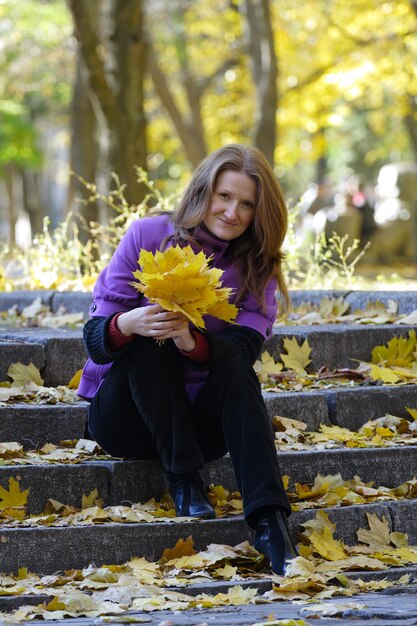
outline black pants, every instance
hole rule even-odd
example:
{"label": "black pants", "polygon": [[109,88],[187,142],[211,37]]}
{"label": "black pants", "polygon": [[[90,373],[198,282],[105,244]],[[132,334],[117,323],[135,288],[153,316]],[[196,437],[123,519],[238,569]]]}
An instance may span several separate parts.
{"label": "black pants", "polygon": [[269,506],[291,511],[283,486],[276,453],[271,423],[263,400],[259,383],[252,367],[237,357],[224,357],[211,369],[206,382],[192,406],[185,391],[183,359],[171,339],[159,345],[152,338],[138,337],[112,366],[89,409],[89,429],[95,440],[111,455],[139,459],[160,459],[165,470],[177,473],[186,473],[201,469],[205,461],[219,459],[229,451],[239,489],[242,495],[244,512],[246,519],[261,507]]}

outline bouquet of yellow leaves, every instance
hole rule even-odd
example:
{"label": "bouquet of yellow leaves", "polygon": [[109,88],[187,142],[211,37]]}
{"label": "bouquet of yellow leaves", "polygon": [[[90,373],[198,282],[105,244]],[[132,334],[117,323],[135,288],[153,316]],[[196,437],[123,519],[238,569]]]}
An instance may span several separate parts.
{"label": "bouquet of yellow leaves", "polygon": [[236,306],[227,301],[233,289],[221,286],[220,279],[224,270],[209,267],[209,259],[201,250],[197,255],[189,245],[185,247],[173,246],[162,252],[156,251],[154,255],[151,251],[141,250],[138,262],[141,269],[132,273],[137,280],[131,284],[152,302],[158,304],[168,311],[182,312],[198,328],[206,328],[202,315],[210,315],[228,322],[233,322],[237,316],[238,310]]}

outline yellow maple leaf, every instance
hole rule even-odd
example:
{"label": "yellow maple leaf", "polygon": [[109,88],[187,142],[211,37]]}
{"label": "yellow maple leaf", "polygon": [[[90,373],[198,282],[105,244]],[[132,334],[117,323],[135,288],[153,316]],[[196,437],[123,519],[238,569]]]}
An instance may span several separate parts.
{"label": "yellow maple leaf", "polygon": [[323,531],[325,528],[329,528],[332,534],[335,531],[336,525],[330,521],[329,517],[327,513],[323,511],[319,511],[313,519],[307,521],[302,524],[305,530],[303,532],[304,535],[309,536],[311,532],[316,531],[319,533]]}
{"label": "yellow maple leaf", "polygon": [[10,477],[8,482],[9,486],[9,491],[0,486],[0,510],[13,509],[13,508],[22,507],[26,505],[29,492],[29,489],[22,491],[20,489],[19,481],[12,477]]}
{"label": "yellow maple leaf", "polygon": [[403,547],[396,548],[395,555],[399,557],[404,561],[410,563],[417,563],[417,551],[414,549],[405,546]]}
{"label": "yellow maple leaf", "polygon": [[229,605],[234,606],[245,605],[250,603],[254,603],[257,596],[257,590],[249,588],[244,589],[239,585],[228,588],[228,593],[218,593],[214,595],[204,594],[200,594],[196,599],[190,603],[191,607],[195,606],[209,608],[219,606],[227,606]]}
{"label": "yellow maple leaf", "polygon": [[37,386],[43,386],[43,380],[40,373],[39,369],[31,362],[27,366],[19,362],[15,362],[9,366],[7,374],[13,381],[14,386],[19,387],[23,387],[26,383],[30,382],[34,382]]}
{"label": "yellow maple leaf", "polygon": [[388,312],[389,314],[394,315],[397,311],[398,307],[398,303],[393,300],[388,300],[388,306],[384,303],[377,299],[377,300],[368,302],[364,311],[367,317],[371,317],[371,315],[378,315],[383,314]]}
{"label": "yellow maple leaf", "polygon": [[236,576],[237,572],[237,567],[231,565],[227,563],[225,563],[223,567],[218,568],[213,571],[213,577],[217,578],[228,579],[232,579]]}
{"label": "yellow maple leaf", "polygon": [[145,250],[141,250],[138,261],[141,269],[132,273],[138,281],[130,283],[141,292],[152,302],[160,304],[165,310],[183,313],[197,328],[205,328],[203,315],[211,315],[228,322],[234,321],[238,313],[237,307],[228,301],[232,292],[231,288],[222,287],[220,281],[223,271],[217,268],[209,268],[210,259],[201,251],[196,254],[189,245],[184,247],[172,246],[163,251],[150,252]]}
{"label": "yellow maple leaf", "polygon": [[335,316],[342,316],[349,308],[349,304],[344,299],[342,295],[341,297],[337,298],[324,298],[320,301],[319,308],[321,315],[324,319],[329,318]]}
{"label": "yellow maple leaf", "polygon": [[66,606],[57,596],[54,596],[53,598],[45,607],[47,611],[61,611],[65,610]]}
{"label": "yellow maple leaf", "polygon": [[417,422],[417,409],[411,408],[409,407],[405,407],[407,412],[408,412],[415,422],[416,420]]}
{"label": "yellow maple leaf", "polygon": [[415,330],[411,330],[409,333],[408,338],[402,336],[398,337],[393,337],[386,346],[376,346],[372,351],[372,363],[379,365],[381,363],[387,366],[393,366],[406,367],[412,363],[415,359],[414,354],[413,354],[416,348],[417,339]]}
{"label": "yellow maple leaf", "polygon": [[[335,425],[329,426],[325,424],[321,424],[319,428],[320,434],[321,432],[325,439],[346,442],[354,439],[357,433],[346,428],[340,427]],[[319,434],[318,439],[320,440],[324,440]]]}
{"label": "yellow maple leaf", "polygon": [[18,580],[23,580],[29,578],[30,576],[32,577],[36,577],[36,575],[31,575],[29,572],[28,568],[24,567],[19,567],[18,570],[18,574],[14,577]]}
{"label": "yellow maple leaf", "polygon": [[373,364],[370,364],[370,375],[373,380],[381,380],[386,383],[390,383],[392,384],[398,382],[399,378],[397,374],[387,367],[384,367]]}
{"label": "yellow maple leaf", "polygon": [[275,618],[274,614],[272,613],[267,617],[266,621],[261,622],[257,622],[251,626],[309,626],[308,623],[301,619],[279,619]]}
{"label": "yellow maple leaf", "polygon": [[79,385],[83,370],[81,369],[79,369],[71,379],[68,384],[68,387],[71,389],[77,389]]}
{"label": "yellow maple leaf", "polygon": [[[151,621],[147,618],[145,618],[138,616],[131,616],[125,615],[113,616],[115,615],[109,616],[104,616],[100,613],[99,618],[100,616],[100,623],[108,623],[112,624],[116,623],[125,624],[142,624]],[[169,624],[169,621],[164,623]]]}
{"label": "yellow maple leaf", "polygon": [[340,617],[344,617],[345,612],[350,611],[360,611],[368,607],[366,606],[368,605],[354,602],[349,602],[343,603],[334,604],[324,603],[312,604],[301,609],[302,612],[307,614],[307,617],[312,617],[316,618],[318,614],[321,617],[330,617],[335,618]]}
{"label": "yellow maple leaf", "polygon": [[220,502],[227,501],[230,495],[230,492],[221,485],[216,485],[212,484],[211,486],[210,484],[209,495],[212,500],[216,502],[217,504],[220,500]]}
{"label": "yellow maple leaf", "polygon": [[155,581],[159,578],[160,574],[159,566],[157,563],[149,561],[143,557],[134,557],[126,564],[132,571],[134,576],[141,582],[145,584],[155,584]]}
{"label": "yellow maple leaf", "polygon": [[388,520],[384,516],[380,519],[376,514],[366,512],[369,528],[369,530],[361,528],[357,530],[357,536],[360,541],[368,545],[372,548],[378,549],[390,545],[390,528]]}
{"label": "yellow maple leaf", "polygon": [[396,549],[389,549],[386,545],[381,552],[374,552],[373,557],[374,558],[381,562],[387,567],[393,566],[396,567],[403,565],[405,561],[401,557],[396,554]]}
{"label": "yellow maple leaf", "polygon": [[163,552],[160,562],[165,563],[170,560],[180,558],[184,556],[191,556],[198,553],[194,548],[194,541],[191,535],[185,539],[180,538],[177,542],[173,548],[166,548]]}
{"label": "yellow maple leaf", "polygon": [[207,308],[206,314],[221,319],[225,321],[231,322],[235,320],[237,314],[237,310],[235,305],[224,299],[225,300],[220,300]]}
{"label": "yellow maple leaf", "polygon": [[282,369],[282,363],[276,363],[273,357],[266,351],[264,351],[259,359],[254,363],[254,369],[260,381],[261,382],[266,383],[269,376],[279,373]]}
{"label": "yellow maple leaf", "polygon": [[415,310],[410,313],[406,315],[401,316],[399,319],[395,321],[395,324],[413,325],[417,325],[417,310]]}
{"label": "yellow maple leaf", "polygon": [[81,508],[84,509],[95,505],[101,508],[103,507],[103,502],[99,497],[99,493],[97,488],[93,489],[88,495],[83,495],[82,498],[82,503]]}
{"label": "yellow maple leaf", "polygon": [[376,433],[383,438],[390,438],[394,437],[396,433],[394,433],[391,429],[384,427],[377,427],[376,429]]}
{"label": "yellow maple leaf", "polygon": [[301,556],[299,556],[290,560],[286,568],[286,576],[291,578],[298,577],[303,577],[307,578],[314,574],[315,570],[315,566],[312,561]]}
{"label": "yellow maple leaf", "polygon": [[321,556],[327,560],[334,561],[346,558],[347,554],[341,541],[334,539],[330,528],[325,527],[320,533],[314,530],[308,538],[315,551]]}
{"label": "yellow maple leaf", "polygon": [[406,533],[402,533],[394,531],[390,533],[390,542],[394,545],[399,548],[406,547],[408,546],[408,536]]}
{"label": "yellow maple leaf", "polygon": [[283,342],[284,348],[287,352],[287,354],[281,354],[280,357],[287,369],[293,370],[300,374],[305,374],[307,365],[311,362],[310,356],[311,352],[311,348],[308,343],[307,339],[300,345],[299,345],[295,336],[291,338],[286,337]]}
{"label": "yellow maple leaf", "polygon": [[399,378],[404,380],[408,379],[413,380],[417,379],[417,363],[414,361],[407,367],[392,366],[390,368]]}

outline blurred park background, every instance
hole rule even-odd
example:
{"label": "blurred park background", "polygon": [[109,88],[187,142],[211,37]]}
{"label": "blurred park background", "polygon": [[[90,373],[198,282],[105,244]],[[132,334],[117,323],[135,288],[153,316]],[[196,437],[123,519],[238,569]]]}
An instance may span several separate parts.
{"label": "blurred park background", "polygon": [[[0,290],[22,287],[89,288],[129,220],[154,207],[166,206],[185,184],[195,164],[210,151],[233,141],[258,146],[271,162],[291,208],[291,227],[287,244],[288,272],[295,285],[346,287],[354,272],[370,277],[381,275],[416,280],[417,273],[417,0],[142,0],[0,0]],[[330,284],[331,264],[341,282]]]}

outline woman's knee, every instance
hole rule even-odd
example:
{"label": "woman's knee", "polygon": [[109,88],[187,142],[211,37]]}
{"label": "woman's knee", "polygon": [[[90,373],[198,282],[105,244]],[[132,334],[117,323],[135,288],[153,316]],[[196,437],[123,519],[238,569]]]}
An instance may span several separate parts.
{"label": "woman's knee", "polygon": [[145,377],[151,380],[162,380],[165,372],[170,377],[183,369],[181,361],[180,353],[172,342],[168,340],[162,344],[158,344],[153,338],[140,337],[138,341],[133,342],[128,351],[119,359],[115,363],[116,368],[121,371],[131,379],[132,375],[139,378]]}
{"label": "woman's knee", "polygon": [[114,457],[118,457],[134,459],[155,459],[159,458],[155,445],[146,429],[144,425],[140,423],[140,419],[128,421],[121,421],[99,413],[90,408],[88,419],[88,426],[89,432],[92,437],[103,449],[108,454]]}
{"label": "woman's knee", "polygon": [[211,369],[210,374],[218,379],[223,381],[228,384],[232,384],[235,383],[239,385],[248,384],[252,385],[254,384],[258,385],[258,380],[251,364],[241,358],[232,355],[228,355],[218,360]]}

